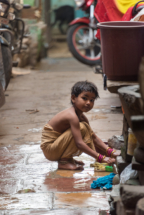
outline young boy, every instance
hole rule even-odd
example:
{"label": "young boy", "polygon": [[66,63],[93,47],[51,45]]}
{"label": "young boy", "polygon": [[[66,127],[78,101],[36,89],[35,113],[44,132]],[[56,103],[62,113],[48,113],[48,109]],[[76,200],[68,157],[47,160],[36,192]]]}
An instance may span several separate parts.
{"label": "young boy", "polygon": [[[99,96],[97,88],[93,83],[85,81],[78,82],[72,87],[71,94],[71,99],[72,107],[69,108],[59,113],[50,120],[44,127],[42,134],[42,139],[41,148],[46,158],[51,161],[58,161],[58,169],[77,170],[83,170],[84,163],[80,161],[77,161],[73,159],[74,156],[78,156],[83,152],[95,158],[98,162],[102,162],[110,164],[115,162],[115,157],[120,154],[110,148],[99,138],[93,132],[90,126],[87,117],[82,113],[86,112],[86,113],[92,109],[95,101]],[[104,156],[96,152],[96,147],[101,148],[108,157]]]}

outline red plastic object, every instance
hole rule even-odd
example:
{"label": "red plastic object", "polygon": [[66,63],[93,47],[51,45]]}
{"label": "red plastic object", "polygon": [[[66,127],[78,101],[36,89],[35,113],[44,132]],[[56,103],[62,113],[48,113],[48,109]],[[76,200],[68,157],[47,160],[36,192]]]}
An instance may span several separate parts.
{"label": "red plastic object", "polygon": [[98,26],[100,29],[101,36],[102,54],[102,61],[103,71],[107,76],[108,80],[119,81],[137,81],[138,77],[139,66],[141,59],[141,58],[144,54],[144,22],[124,22],[119,21],[121,22],[107,22],[99,23]]}
{"label": "red plastic object", "polygon": [[85,10],[86,9],[88,9],[90,7],[94,0],[85,0],[86,4]]}

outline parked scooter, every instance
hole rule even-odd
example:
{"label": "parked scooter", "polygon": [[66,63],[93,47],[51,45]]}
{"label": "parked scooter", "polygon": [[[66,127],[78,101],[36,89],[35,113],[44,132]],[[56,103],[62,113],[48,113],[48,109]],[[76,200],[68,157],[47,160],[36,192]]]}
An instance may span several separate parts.
{"label": "parked scooter", "polygon": [[67,36],[67,40],[69,48],[69,49],[75,58],[86,65],[93,66],[99,65],[101,63],[100,59],[101,53],[101,49],[100,42],[96,37],[96,31],[97,33],[96,27],[98,22],[95,16],[94,17],[94,12],[97,1],[98,0],[75,0],[75,2],[78,8],[83,10],[84,11],[89,14],[89,17],[76,18],[76,19],[72,21],[69,25],[70,26],[68,30]]}
{"label": "parked scooter", "polygon": [[[13,31],[14,35],[12,45],[12,55],[19,53],[21,53],[20,52],[22,48],[22,42],[24,37],[28,37],[28,35],[24,35],[25,25],[24,21],[20,18],[20,13],[22,9],[27,9],[31,7],[30,5],[27,5],[20,3],[24,1],[12,0],[10,0],[11,4],[11,8],[10,9],[13,13],[15,15],[15,19],[10,21],[8,25],[3,25],[3,27],[8,29],[12,31]],[[4,32],[4,36],[9,42],[10,40],[9,34],[5,33]],[[17,66],[18,62],[13,62],[13,66]]]}
{"label": "parked scooter", "polygon": [[[3,28],[2,25],[4,24],[6,25],[10,22],[8,21],[14,19],[14,18],[13,14],[9,12],[10,7],[10,3],[6,0],[0,0],[0,108],[4,103],[5,101],[4,92],[6,89],[9,83],[11,77],[12,65],[11,45],[12,38],[13,36],[13,32],[8,29]],[[11,39],[10,42],[5,39],[3,35],[6,31],[8,35],[9,34]]]}
{"label": "parked scooter", "polygon": [[[17,17],[18,11],[22,10],[24,8],[30,8],[30,5],[24,5],[17,2],[19,1],[9,0],[11,1],[4,0],[0,0],[0,27],[1,25],[0,32],[0,107],[4,104],[5,100],[4,91],[6,90],[9,83],[11,77],[12,67],[13,66],[17,66],[17,62],[12,62],[12,55],[16,53],[19,53],[22,47],[22,40],[24,36],[24,28],[25,26],[23,20]],[[19,22],[20,23],[21,21],[22,25],[20,26]]]}

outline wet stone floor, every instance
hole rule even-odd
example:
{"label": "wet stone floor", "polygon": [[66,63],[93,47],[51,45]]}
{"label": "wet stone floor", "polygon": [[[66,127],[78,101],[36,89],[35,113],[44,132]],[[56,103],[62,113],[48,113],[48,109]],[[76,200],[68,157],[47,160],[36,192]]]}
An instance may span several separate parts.
{"label": "wet stone floor", "polygon": [[[76,159],[85,161],[85,169],[82,171],[75,171],[57,170],[57,162],[51,162],[44,158],[43,154],[40,149],[39,144],[30,146],[28,145],[18,146],[10,147],[12,146],[4,147],[0,147],[0,169],[1,167],[0,176],[0,204],[1,214],[73,214],[92,214],[99,215],[100,210],[109,211],[108,197],[107,193],[97,190],[93,190],[90,188],[92,181],[101,176],[107,175],[107,173],[95,173],[93,168],[90,167],[90,163],[94,163],[94,159],[83,153],[79,158]],[[16,211],[17,208],[21,211]]]}
{"label": "wet stone floor", "polygon": [[116,96],[107,92],[103,93],[102,82],[102,77],[94,74],[91,70],[73,59],[65,60],[60,60],[48,62],[45,61],[40,68],[27,74],[14,75],[14,78],[12,79],[7,91],[6,104],[0,110],[0,215],[19,215],[38,214],[43,215],[47,214],[52,215],[92,215],[109,214],[109,202],[108,204],[109,193],[98,189],[94,191],[90,188],[92,181],[99,177],[107,175],[108,173],[96,172],[90,167],[90,163],[94,163],[94,159],[84,153],[80,157],[76,158],[85,162],[85,167],[83,171],[69,171],[57,169],[57,162],[50,162],[44,156],[40,148],[41,136],[42,128],[48,121],[52,117],[58,112],[70,106],[70,90],[73,84],[79,80],[84,80],[95,81],[100,91],[101,100],[98,101],[93,110],[87,116],[94,131],[102,138],[106,140],[114,134],[120,135],[122,124],[122,113],[111,111],[110,104],[115,105],[115,101],[118,101]]}

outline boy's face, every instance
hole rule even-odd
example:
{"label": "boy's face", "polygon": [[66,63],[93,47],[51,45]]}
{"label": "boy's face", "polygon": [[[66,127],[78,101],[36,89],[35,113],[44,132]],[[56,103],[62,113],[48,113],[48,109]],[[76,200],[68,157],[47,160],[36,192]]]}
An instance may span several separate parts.
{"label": "boy's face", "polygon": [[83,91],[82,93],[77,96],[79,97],[75,97],[75,95],[72,95],[72,98],[71,98],[75,108],[83,112],[87,112],[91,110],[93,108],[95,99],[96,97],[94,93],[90,92]]}

